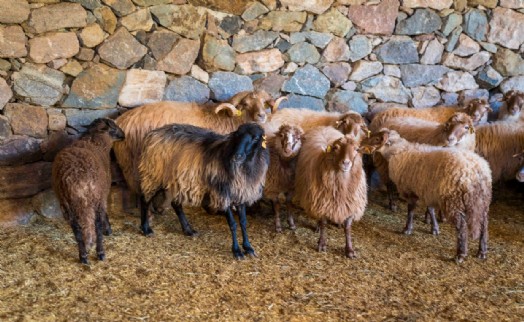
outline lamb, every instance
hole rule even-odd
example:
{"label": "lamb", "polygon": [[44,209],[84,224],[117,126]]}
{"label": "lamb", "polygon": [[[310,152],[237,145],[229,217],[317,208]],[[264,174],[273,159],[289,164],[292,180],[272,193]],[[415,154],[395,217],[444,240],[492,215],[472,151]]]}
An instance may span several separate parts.
{"label": "lamb", "polygon": [[[276,134],[268,139],[268,144],[270,156],[270,161],[264,188],[264,198],[271,200],[275,216],[275,226],[278,233],[282,232],[280,217],[280,211],[282,204],[288,204],[292,198],[294,188],[296,161],[302,145],[302,137],[304,133],[300,127],[285,124],[281,126]],[[293,218],[288,206],[288,222],[291,230],[296,229]]]}
{"label": "lamb", "polygon": [[524,126],[519,126],[512,122],[505,122],[497,121],[492,123],[479,126],[476,129],[476,144],[475,151],[487,160],[490,166],[492,173],[493,182],[512,180],[522,165],[519,159],[512,156],[524,150]]}
{"label": "lamb", "polygon": [[80,262],[88,265],[87,253],[92,246],[96,238],[96,249],[99,260],[105,260],[105,253],[103,245],[103,234],[110,235],[112,231],[107,214],[107,200],[111,185],[110,158],[110,151],[114,141],[124,139],[124,133],[113,120],[103,118],[94,120],[89,126],[86,133],[77,141],[60,151],[55,158],[52,167],[53,187],[59,201],[64,217],[71,226],[78,245]]}
{"label": "lamb", "polygon": [[498,120],[503,121],[513,121],[511,122],[520,121],[524,121],[524,116],[521,112],[524,106],[524,93],[518,91],[512,90],[505,93],[503,97],[504,104],[501,107],[499,111]]}
{"label": "lamb", "polygon": [[411,108],[392,108],[379,112],[373,117],[372,122],[373,126],[370,125],[370,131],[376,131],[383,127],[391,118],[410,117],[441,123],[446,122],[451,116],[457,112],[462,112],[468,114],[472,119],[474,125],[483,124],[487,123],[488,112],[492,111],[486,99],[474,99],[467,104],[466,108],[450,107]]}
{"label": "lamb", "polygon": [[351,234],[351,226],[354,221],[358,221],[363,216],[367,203],[367,187],[365,175],[362,165],[362,158],[358,151],[358,141],[351,135],[344,135],[332,127],[318,127],[307,133],[297,162],[297,174],[295,184],[295,199],[308,215],[318,220],[320,231],[320,237],[318,243],[318,251],[326,251],[327,242],[326,237],[326,224],[328,219],[337,224],[344,223],[346,239],[345,255],[349,258],[355,258],[356,254],[353,248]]}
{"label": "lamb", "polygon": [[408,218],[405,229],[412,229],[414,210],[418,201],[429,207],[436,207],[442,210],[445,217],[455,222],[458,234],[456,263],[462,263],[467,256],[468,230],[473,239],[480,238],[478,257],[482,259],[487,258],[488,222],[488,213],[492,195],[492,186],[491,173],[488,163],[474,152],[462,149],[438,147],[409,142],[401,137],[396,131],[383,128],[362,141],[362,150],[368,153],[380,153],[387,160],[390,177],[398,188],[401,196],[408,201]]}
{"label": "lamb", "polygon": [[133,193],[140,193],[140,188],[137,169],[140,151],[142,150],[144,138],[149,131],[173,123],[188,124],[214,130],[221,134],[226,134],[236,130],[241,124],[253,121],[261,124],[266,122],[267,118],[265,103],[273,104],[272,109],[276,110],[284,97],[279,98],[275,101],[264,91],[258,91],[250,92],[246,91],[237,94],[228,101],[214,106],[200,105],[195,103],[177,102],[161,102],[149,104],[127,111],[116,119],[116,123],[120,126],[125,133],[126,137],[124,141],[116,143],[114,148],[115,154],[129,188]]}
{"label": "lamb", "polygon": [[[462,148],[472,151],[475,149],[475,131],[472,120],[467,114],[460,112],[456,112],[444,123],[431,122],[413,118],[390,118],[384,125],[384,127],[397,131],[403,138],[411,142],[422,143],[437,146],[453,147]],[[373,154],[373,162],[379,174],[381,179],[386,185],[388,193],[389,203],[390,210],[396,211],[397,207],[394,197],[394,187],[392,183],[389,179],[387,163],[380,154]],[[432,219],[432,232],[438,235],[438,225],[434,218],[433,209],[428,209]],[[376,130],[377,126],[374,119],[369,127]]]}
{"label": "lamb", "polygon": [[360,138],[360,133],[367,133],[367,127],[365,121],[361,115],[355,112],[349,112],[342,114],[337,112],[315,111],[304,108],[286,108],[275,111],[271,116],[271,120],[264,125],[266,132],[269,135],[276,132],[282,124],[286,124],[299,126],[307,133],[308,131],[317,127],[326,126],[331,126],[337,129],[344,134],[352,134]]}
{"label": "lamb", "polygon": [[141,229],[146,236],[154,233],[150,227],[148,210],[155,197],[160,194],[173,206],[185,233],[189,235],[195,233],[187,220],[182,205],[200,206],[207,202],[211,208],[226,212],[226,216],[233,238],[232,250],[235,257],[239,259],[244,256],[238,245],[236,234],[236,224],[231,211],[231,206],[237,206],[243,238],[243,248],[246,254],[256,255],[248,239],[245,208],[262,197],[262,191],[269,162],[269,158],[263,129],[260,125],[253,123],[241,124],[237,130],[227,135],[222,135],[206,129],[184,124],[167,125],[152,131],[146,136],[138,167],[143,195],[143,206],[141,210]]}

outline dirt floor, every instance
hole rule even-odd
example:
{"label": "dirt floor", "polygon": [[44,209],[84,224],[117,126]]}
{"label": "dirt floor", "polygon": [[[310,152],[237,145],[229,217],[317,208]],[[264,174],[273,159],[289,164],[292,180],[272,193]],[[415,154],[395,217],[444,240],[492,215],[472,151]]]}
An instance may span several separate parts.
{"label": "dirt floor", "polygon": [[441,224],[441,236],[429,235],[430,227],[422,222],[422,216],[418,216],[413,236],[401,235],[405,217],[405,206],[396,214],[384,209],[384,194],[380,192],[371,193],[369,206],[362,220],[354,225],[354,243],[359,257],[355,260],[343,258],[344,242],[343,229],[333,226],[328,229],[328,251],[320,254],[315,250],[318,236],[314,229],[315,223],[302,216],[298,217],[296,231],[285,230],[281,235],[274,232],[273,218],[266,210],[248,217],[251,241],[259,256],[241,261],[234,260],[230,251],[230,234],[224,217],[207,215],[199,210],[188,211],[188,218],[200,235],[196,237],[183,237],[177,218],[171,214],[156,217],[153,224],[156,234],[152,239],[139,234],[139,217],[135,214],[111,213],[114,234],[105,240],[107,258],[105,262],[96,261],[94,250],[90,254],[91,266],[79,265],[76,245],[71,230],[64,222],[39,219],[27,227],[0,231],[0,321],[112,320],[178,321],[182,320],[267,321],[393,320],[410,321],[452,320],[483,321],[524,321],[524,190],[521,185],[497,194],[498,198],[491,207],[489,253],[487,261],[476,260],[477,242],[470,243],[470,258],[459,266],[453,260],[456,239],[454,228],[449,224]]}

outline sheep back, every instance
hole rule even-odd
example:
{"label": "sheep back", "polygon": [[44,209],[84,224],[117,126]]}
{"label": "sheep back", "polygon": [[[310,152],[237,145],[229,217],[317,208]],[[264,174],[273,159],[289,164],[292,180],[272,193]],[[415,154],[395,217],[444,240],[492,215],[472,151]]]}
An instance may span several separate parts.
{"label": "sheep back", "polygon": [[317,219],[326,218],[335,223],[342,224],[346,218],[352,217],[358,221],[364,213],[367,202],[367,186],[362,165],[362,159],[360,155],[355,158],[352,168],[349,173],[344,174],[339,171],[334,171],[330,157],[326,152],[326,147],[338,139],[345,136],[331,127],[319,127],[307,133],[298,159],[296,171],[295,198],[308,215]]}

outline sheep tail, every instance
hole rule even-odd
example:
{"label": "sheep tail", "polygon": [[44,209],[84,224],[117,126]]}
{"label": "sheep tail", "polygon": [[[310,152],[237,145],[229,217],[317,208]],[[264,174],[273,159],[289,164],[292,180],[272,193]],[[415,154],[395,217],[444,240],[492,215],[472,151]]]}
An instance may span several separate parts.
{"label": "sheep tail", "polygon": [[87,251],[91,249],[94,244],[96,240],[96,233],[95,226],[96,214],[93,208],[90,207],[86,209],[82,209],[78,217],[83,240]]}
{"label": "sheep tail", "polygon": [[474,240],[478,239],[481,235],[481,230],[488,225],[488,217],[489,205],[491,201],[492,188],[491,187],[491,182],[484,180],[478,180],[477,186],[471,190],[469,207],[466,207],[468,229],[469,229],[471,238]]}

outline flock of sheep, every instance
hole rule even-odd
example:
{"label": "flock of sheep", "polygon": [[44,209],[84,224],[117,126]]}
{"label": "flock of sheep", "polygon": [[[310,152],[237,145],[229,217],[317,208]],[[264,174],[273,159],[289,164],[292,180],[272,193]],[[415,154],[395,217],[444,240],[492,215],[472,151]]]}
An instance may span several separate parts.
{"label": "flock of sheep", "polygon": [[[417,202],[427,206],[427,220],[431,221],[433,234],[439,233],[436,211],[456,225],[458,235],[456,261],[461,263],[467,256],[469,236],[480,239],[478,257],[483,259],[487,256],[488,216],[493,182],[514,179],[524,182],[524,116],[520,113],[524,105],[524,93],[512,91],[505,94],[498,120],[488,123],[488,114],[491,110],[486,100],[477,99],[462,107],[439,107],[414,109],[403,107],[375,110],[365,118],[356,113],[317,112],[306,109],[277,109],[284,97],[274,100],[264,91],[240,92],[225,103],[200,105],[195,103],[163,102],[148,104],[125,112],[115,120],[99,119],[94,121],[80,139],[60,152],[53,163],[53,186],[61,204],[64,216],[71,226],[78,244],[80,262],[88,264],[88,251],[95,242],[98,258],[104,260],[103,235],[112,234],[107,214],[107,199],[110,187],[110,151],[112,146],[130,191],[140,196],[141,230],[146,236],[154,233],[150,225],[151,215],[172,206],[177,215],[185,235],[196,234],[184,212],[183,206],[200,206],[210,213],[219,212],[225,215],[232,234],[232,253],[237,258],[256,254],[249,241],[246,225],[246,208],[262,198],[272,201],[277,233],[282,231],[280,217],[281,209],[292,202],[304,209],[307,215],[317,220],[320,233],[317,250],[326,251],[326,226],[328,221],[344,226],[346,238],[345,256],[352,258],[356,256],[352,243],[351,224],[361,218],[367,205],[367,181],[371,172],[376,170],[387,187],[391,210],[396,210],[396,192],[408,203],[408,217],[404,232],[410,235],[413,229],[413,215]],[[242,250],[238,244],[233,211],[237,211],[242,234]],[[294,218],[288,210],[288,227],[295,229]]]}

